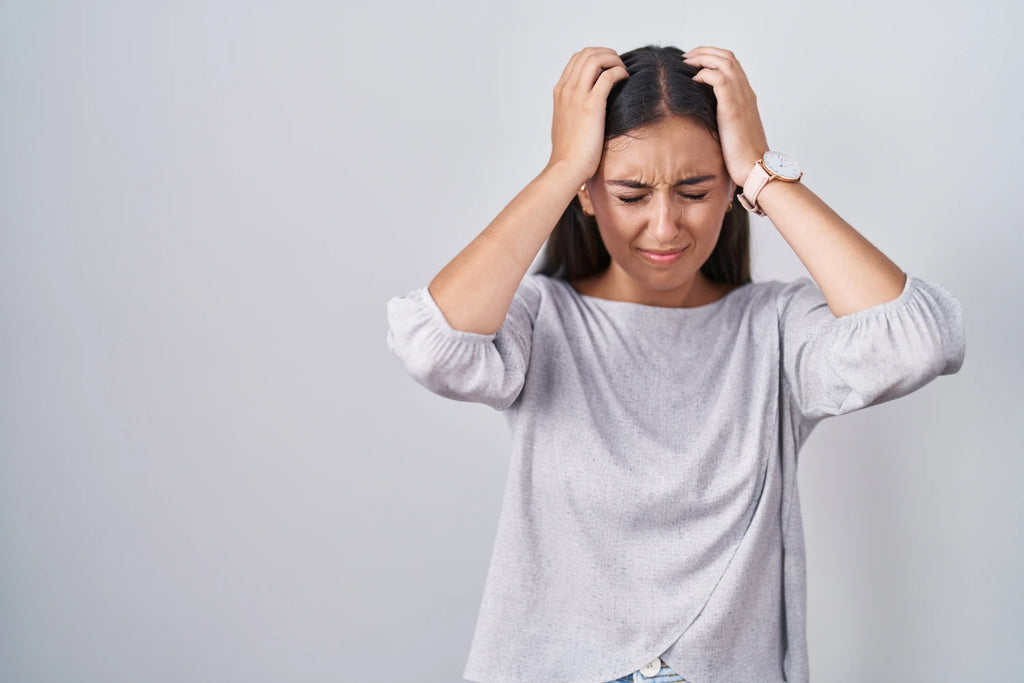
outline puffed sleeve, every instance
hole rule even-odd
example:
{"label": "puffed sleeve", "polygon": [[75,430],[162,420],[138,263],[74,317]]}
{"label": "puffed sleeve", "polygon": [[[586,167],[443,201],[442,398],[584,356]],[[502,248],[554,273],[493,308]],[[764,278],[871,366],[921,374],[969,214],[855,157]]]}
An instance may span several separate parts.
{"label": "puffed sleeve", "polygon": [[801,415],[812,422],[828,416],[840,415],[907,395],[941,375],[956,373],[962,365],[965,354],[964,314],[961,302],[941,285],[908,274],[904,289],[896,299],[838,318],[832,314],[820,290],[812,279],[805,277],[784,285],[777,300],[784,382]]}
{"label": "puffed sleeve", "polygon": [[387,305],[388,334],[387,344],[413,378],[432,392],[451,399],[483,403],[501,411],[512,405],[522,389],[530,356],[533,328],[541,294],[538,277],[531,274],[525,277],[518,288],[502,326],[495,334],[481,334],[457,330],[451,327],[425,286],[404,296],[392,298]]}

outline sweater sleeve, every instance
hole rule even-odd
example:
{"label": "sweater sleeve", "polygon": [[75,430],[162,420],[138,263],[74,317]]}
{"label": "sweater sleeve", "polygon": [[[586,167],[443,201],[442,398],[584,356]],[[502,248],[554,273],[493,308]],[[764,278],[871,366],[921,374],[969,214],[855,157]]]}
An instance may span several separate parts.
{"label": "sweater sleeve", "polygon": [[783,378],[801,414],[810,421],[851,412],[907,395],[941,375],[956,373],[962,365],[965,354],[964,314],[961,302],[941,285],[908,274],[904,289],[896,299],[838,318],[832,314],[820,290],[812,279],[804,277],[784,286],[777,301]]}
{"label": "sweater sleeve", "polygon": [[541,293],[535,276],[527,275],[518,288],[502,326],[496,333],[484,334],[461,331],[451,327],[426,287],[419,288],[404,296],[392,298],[387,305],[388,332],[387,345],[414,379],[434,393],[455,400],[483,403],[501,411],[512,405],[523,387],[531,349],[533,328]]}

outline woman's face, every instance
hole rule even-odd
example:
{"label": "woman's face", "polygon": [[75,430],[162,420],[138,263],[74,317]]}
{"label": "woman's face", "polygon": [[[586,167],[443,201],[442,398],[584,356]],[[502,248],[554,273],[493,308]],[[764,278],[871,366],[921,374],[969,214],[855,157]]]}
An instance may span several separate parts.
{"label": "woman's face", "polygon": [[604,289],[616,299],[663,306],[687,306],[707,295],[709,285],[699,271],[717,243],[725,213],[736,190],[726,171],[720,145],[703,125],[689,118],[671,117],[608,141],[597,172],[579,193],[584,210],[595,216],[601,237],[612,259],[609,270],[602,274]]}

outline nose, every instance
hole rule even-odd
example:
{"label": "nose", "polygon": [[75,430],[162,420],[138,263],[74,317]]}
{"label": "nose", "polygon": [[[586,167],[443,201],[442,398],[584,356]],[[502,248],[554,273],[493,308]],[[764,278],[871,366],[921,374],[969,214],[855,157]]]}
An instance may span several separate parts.
{"label": "nose", "polygon": [[674,243],[679,232],[677,209],[673,204],[672,200],[661,195],[656,195],[650,205],[652,213],[649,218],[647,230],[652,237],[660,243],[666,245]]}

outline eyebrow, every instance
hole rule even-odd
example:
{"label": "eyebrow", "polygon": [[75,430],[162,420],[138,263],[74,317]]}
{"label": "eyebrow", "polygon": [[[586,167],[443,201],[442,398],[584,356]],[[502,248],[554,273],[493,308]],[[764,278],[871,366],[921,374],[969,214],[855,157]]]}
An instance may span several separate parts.
{"label": "eyebrow", "polygon": [[[606,182],[607,185],[619,186],[634,189],[651,189],[652,186],[637,181],[627,180],[611,180]],[[695,185],[707,181],[712,180],[717,176],[713,175],[702,175],[682,179],[676,182],[672,187]]]}

